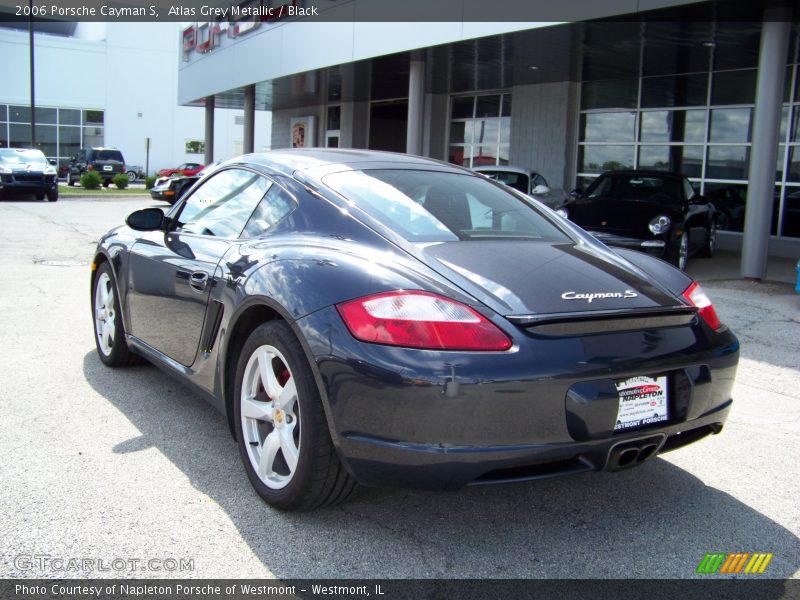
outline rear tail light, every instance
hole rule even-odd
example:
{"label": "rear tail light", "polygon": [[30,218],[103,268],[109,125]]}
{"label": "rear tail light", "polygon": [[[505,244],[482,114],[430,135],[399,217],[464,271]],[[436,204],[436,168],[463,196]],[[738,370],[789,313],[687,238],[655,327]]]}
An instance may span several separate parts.
{"label": "rear tail light", "polygon": [[339,304],[337,308],[351,334],[361,341],[379,344],[425,349],[488,351],[501,351],[509,349],[512,344],[511,339],[495,325],[470,307],[450,299],[423,291],[396,291],[372,295]]}
{"label": "rear tail light", "polygon": [[710,327],[716,331],[722,330],[722,323],[717,315],[712,302],[697,282],[693,282],[684,292],[682,296],[688,303],[697,308],[700,316]]}

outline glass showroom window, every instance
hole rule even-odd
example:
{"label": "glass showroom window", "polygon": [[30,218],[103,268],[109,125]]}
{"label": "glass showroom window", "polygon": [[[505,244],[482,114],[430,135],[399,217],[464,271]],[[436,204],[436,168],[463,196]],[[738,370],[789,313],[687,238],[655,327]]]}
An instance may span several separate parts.
{"label": "glass showroom window", "polygon": [[511,118],[511,93],[499,93],[474,96],[457,96],[452,98],[451,107],[451,117],[449,133],[449,162],[468,167],[487,165],[507,165],[509,161],[509,153]]}

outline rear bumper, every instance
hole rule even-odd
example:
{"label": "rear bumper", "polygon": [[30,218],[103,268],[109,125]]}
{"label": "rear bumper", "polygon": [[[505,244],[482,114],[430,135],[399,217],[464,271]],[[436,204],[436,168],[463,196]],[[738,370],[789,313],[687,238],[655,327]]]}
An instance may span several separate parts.
{"label": "rear bumper", "polygon": [[[690,326],[546,339],[506,325],[515,342],[513,350],[499,353],[474,353],[423,351],[359,343],[348,334],[334,309],[324,309],[295,322],[307,343],[317,373],[334,441],[342,461],[354,477],[364,484],[444,489],[455,489],[468,485],[541,478],[584,471],[633,466],[655,454],[675,448],[721,430],[732,404],[731,394],[739,353],[738,340],[731,332],[715,333],[697,320]],[[659,374],[669,376],[669,418],[667,422],[622,433],[613,432],[619,403],[613,381],[634,376]],[[626,444],[625,462],[620,464],[619,444]]]}

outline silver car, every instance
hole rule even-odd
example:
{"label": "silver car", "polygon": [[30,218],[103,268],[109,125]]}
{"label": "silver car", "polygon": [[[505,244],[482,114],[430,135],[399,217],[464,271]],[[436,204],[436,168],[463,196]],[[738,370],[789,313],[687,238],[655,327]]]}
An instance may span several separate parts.
{"label": "silver car", "polygon": [[480,166],[472,168],[473,170],[501,183],[505,184],[539,201],[553,209],[559,209],[568,199],[568,195],[561,189],[552,189],[542,175],[533,170],[510,166]]}

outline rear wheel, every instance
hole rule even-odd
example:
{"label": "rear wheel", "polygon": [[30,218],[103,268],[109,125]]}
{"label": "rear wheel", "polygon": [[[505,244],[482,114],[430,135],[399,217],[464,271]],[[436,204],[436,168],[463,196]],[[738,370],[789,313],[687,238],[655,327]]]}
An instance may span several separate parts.
{"label": "rear wheel", "polygon": [[699,256],[706,258],[712,258],[716,249],[716,234],[717,228],[715,219],[712,218],[707,230],[707,237],[706,242],[702,249],[698,252]]}
{"label": "rear wheel", "polygon": [[45,193],[36,193],[35,197],[36,197],[37,200],[41,201],[45,199]]}
{"label": "rear wheel", "polygon": [[100,264],[97,270],[92,297],[92,307],[95,335],[95,340],[98,353],[102,362],[110,367],[127,366],[139,363],[142,359],[137,355],[130,351],[125,338],[125,332],[113,272],[108,263],[104,262]]}
{"label": "rear wheel", "polygon": [[69,172],[67,176],[67,185],[71,187],[73,187],[75,184],[75,180],[74,180],[71,172]]}
{"label": "rear wheel", "polygon": [[106,179],[104,179],[102,183],[102,185],[104,188],[108,188],[110,186],[111,182],[110,180]]}
{"label": "rear wheel", "polygon": [[134,183],[137,179],[137,173],[134,171],[128,171],[126,174],[128,178],[129,182]]}
{"label": "rear wheel", "polygon": [[249,336],[242,350],[236,372],[234,399],[235,428],[241,457],[250,482],[261,497],[273,507],[284,510],[308,510],[340,502],[347,498],[355,487],[355,482],[344,469],[333,447],[319,393],[308,362],[291,329],[282,321],[271,321],[260,326]]}

